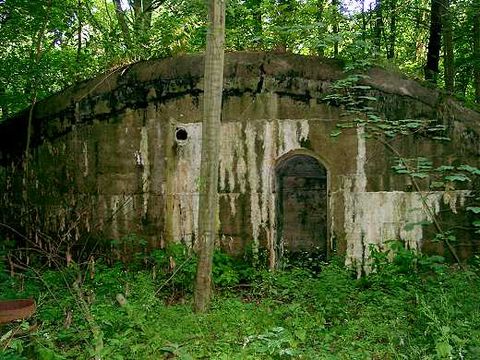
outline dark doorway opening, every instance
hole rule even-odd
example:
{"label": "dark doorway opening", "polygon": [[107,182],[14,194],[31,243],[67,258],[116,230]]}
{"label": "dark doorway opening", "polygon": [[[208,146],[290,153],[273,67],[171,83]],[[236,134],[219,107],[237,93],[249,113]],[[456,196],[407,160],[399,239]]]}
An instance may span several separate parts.
{"label": "dark doorway opening", "polygon": [[327,176],[327,169],[318,161],[309,155],[293,155],[282,161],[276,166],[276,186],[277,198],[276,202],[277,226],[277,242],[279,259],[285,256],[292,258],[301,258],[305,256],[316,261],[325,260],[327,253],[327,201],[328,197]]}

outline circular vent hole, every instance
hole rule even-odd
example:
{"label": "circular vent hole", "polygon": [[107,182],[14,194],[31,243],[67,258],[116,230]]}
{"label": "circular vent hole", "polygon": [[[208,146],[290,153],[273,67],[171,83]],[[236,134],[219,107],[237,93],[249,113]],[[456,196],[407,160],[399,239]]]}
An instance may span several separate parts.
{"label": "circular vent hole", "polygon": [[175,133],[175,137],[177,141],[182,142],[186,141],[188,138],[188,133],[186,129],[182,127],[177,127]]}

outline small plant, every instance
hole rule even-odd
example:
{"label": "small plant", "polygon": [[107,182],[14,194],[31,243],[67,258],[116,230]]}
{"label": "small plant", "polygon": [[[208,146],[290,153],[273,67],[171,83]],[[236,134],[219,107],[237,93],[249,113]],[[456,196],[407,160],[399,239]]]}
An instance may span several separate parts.
{"label": "small plant", "polygon": [[435,306],[430,305],[422,298],[420,298],[420,314],[425,317],[427,327],[425,333],[432,337],[436,354],[439,359],[465,358],[466,352],[466,345],[469,341],[456,334],[448,324],[451,323],[453,319],[446,319],[445,316],[450,317],[454,315],[445,294],[441,294],[436,303]]}
{"label": "small plant", "polygon": [[294,348],[296,347],[296,340],[282,327],[276,327],[259,335],[253,335],[246,337],[243,343],[243,348],[249,347],[250,352],[256,355],[264,356],[268,356],[275,359],[278,358],[291,358],[298,354]]}

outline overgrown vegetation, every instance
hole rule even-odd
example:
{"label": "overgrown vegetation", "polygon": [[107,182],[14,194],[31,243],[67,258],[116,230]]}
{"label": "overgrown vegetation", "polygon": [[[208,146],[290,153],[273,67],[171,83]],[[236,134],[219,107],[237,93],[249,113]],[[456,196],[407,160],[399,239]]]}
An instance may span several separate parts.
{"label": "overgrown vegetation", "polygon": [[216,295],[209,314],[195,314],[192,309],[192,287],[196,260],[180,245],[139,257],[128,266],[120,263],[108,267],[100,261],[83,266],[72,263],[66,268],[39,272],[32,267],[11,277],[3,261],[0,276],[1,298],[33,297],[37,301],[38,309],[34,317],[25,322],[3,325],[0,343],[2,359],[64,359],[68,358],[137,359],[292,359],[477,359],[480,355],[480,265],[478,257],[467,270],[459,270],[445,265],[441,257],[426,257],[405,249],[398,243],[392,242],[389,254],[373,250],[373,273],[359,280],[344,266],[341,258],[312,270],[291,265],[283,271],[275,273],[253,267],[243,259],[235,260],[218,251],[214,256],[214,273]]}
{"label": "overgrown vegetation", "polygon": [[[393,173],[407,179],[410,185],[408,191],[415,191],[422,196],[422,207],[429,220],[413,223],[409,223],[403,228],[407,231],[411,231],[415,226],[433,225],[436,233],[432,241],[443,243],[455,261],[460,264],[460,259],[454,246],[460,239],[459,230],[463,231],[463,238],[469,232],[468,236],[480,233],[480,198],[479,194],[480,168],[462,163],[463,159],[458,156],[453,156],[449,159],[432,159],[422,156],[409,157],[400,149],[395,141],[401,138],[408,138],[427,143],[439,142],[446,143],[450,141],[449,134],[449,129],[439,114],[433,119],[389,118],[377,110],[376,106],[379,99],[374,89],[362,82],[369,77],[364,73],[372,64],[367,60],[363,59],[358,61],[354,61],[347,65],[347,69],[351,72],[348,76],[335,82],[332,87],[333,91],[324,98],[331,104],[340,106],[347,120],[337,123],[335,128],[329,135],[334,138],[340,136],[344,129],[362,128],[364,137],[379,143],[392,154],[394,162],[390,166]],[[428,204],[428,196],[437,191],[441,191],[445,204],[455,198],[455,194],[459,190],[464,190],[466,206],[460,212],[452,205],[445,220]],[[448,217],[460,219],[463,215],[464,226],[453,225],[448,223]]]}
{"label": "overgrown vegetation", "polygon": [[[440,256],[427,257],[405,249],[398,243],[391,243],[391,251],[385,253],[370,248],[372,273],[357,280],[339,258],[328,264],[306,257],[276,273],[253,267],[249,261],[233,259],[218,251],[214,257],[215,299],[208,314],[194,314],[191,307],[196,260],[192,252],[178,245],[147,253],[145,242],[133,235],[114,242],[109,259],[88,257],[80,264],[72,260],[69,244],[60,240],[67,248],[64,253],[37,245],[46,258],[41,261],[30,255],[26,259],[8,258],[0,253],[0,298],[34,297],[39,309],[31,320],[2,326],[0,337],[0,359],[53,359],[76,358],[115,359],[201,358],[206,359],[279,359],[283,358],[396,359],[475,359],[480,358],[480,260],[461,270],[447,266]],[[365,66],[379,62],[387,66],[396,65],[419,78],[426,58],[425,78],[444,86],[446,91],[472,102],[480,99],[478,55],[480,47],[478,4],[467,1],[456,2],[432,1],[431,6],[442,4],[444,13],[428,22],[428,1],[411,1],[405,6],[393,1],[377,1],[369,10],[361,0],[362,10],[355,12],[344,9],[339,1],[229,1],[227,17],[227,48],[231,50],[273,50],[332,56],[347,60],[362,58]],[[199,51],[203,48],[206,23],[205,8],[200,2],[156,1],[57,1],[32,2],[0,0],[1,48],[0,91],[0,118],[5,119],[26,106],[33,108],[37,101],[70,84],[133,61]],[[384,120],[370,107],[377,99],[361,81],[363,75],[351,75],[335,84],[327,99],[356,118],[350,123],[340,124],[332,136],[338,136],[343,128],[360,126],[395,153],[389,141],[398,136],[419,135],[446,142],[444,125],[432,120],[398,119]],[[472,230],[480,231],[477,186],[461,184],[478,182],[479,169],[465,164],[434,164],[426,158],[406,158],[396,153],[398,159],[392,170],[413,180],[430,178],[429,189],[448,192],[460,188],[473,188],[473,203],[466,207]],[[440,44],[436,50],[436,64],[428,68],[427,44],[428,27],[435,22],[444,27],[443,78],[438,67]],[[449,229],[438,228],[438,239],[446,243],[456,241]],[[132,259],[127,248],[141,248]],[[128,261],[112,263],[113,258]]]}

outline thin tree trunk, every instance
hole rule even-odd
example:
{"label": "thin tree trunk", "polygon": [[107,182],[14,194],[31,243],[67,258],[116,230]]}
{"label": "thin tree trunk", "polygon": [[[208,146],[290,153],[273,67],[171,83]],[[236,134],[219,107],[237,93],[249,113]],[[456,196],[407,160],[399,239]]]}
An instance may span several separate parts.
{"label": "thin tree trunk", "polygon": [[[425,46],[424,42],[421,39],[421,35],[420,37],[417,33],[413,39],[412,46],[414,51],[414,55],[413,60],[415,63],[419,58],[423,59],[424,48]],[[416,29],[420,29],[422,22],[422,18],[423,18],[421,9],[417,7],[415,15],[415,27]]]}
{"label": "thin tree trunk", "polygon": [[318,37],[317,54],[320,56],[324,56],[325,43],[324,42],[325,34],[324,17],[323,19],[324,7],[324,0],[317,0],[316,19],[317,24],[318,28]]}
{"label": "thin tree trunk", "polygon": [[333,30],[334,36],[335,34],[334,47],[334,57],[337,57],[339,52],[339,43],[338,39],[339,29],[339,20],[340,22],[339,15],[339,0],[332,0],[332,5],[334,9]]}
{"label": "thin tree trunk", "polygon": [[473,63],[474,83],[475,93],[475,99],[476,103],[480,104],[480,4],[477,3],[474,7],[473,26],[474,31],[473,32],[473,44],[474,42],[473,58],[474,62]]}
{"label": "thin tree trunk", "polygon": [[153,8],[152,5],[152,0],[144,0],[143,20],[143,32],[145,33],[149,31],[151,27],[152,21]]}
{"label": "thin tree trunk", "polygon": [[78,65],[80,61],[81,50],[82,44],[82,30],[83,28],[81,14],[81,0],[78,0],[77,7],[78,26],[77,31],[77,48],[76,61]]}
{"label": "thin tree trunk", "polygon": [[376,50],[376,51],[379,55],[381,51],[381,48],[382,36],[384,32],[383,11],[383,7],[382,2],[381,0],[377,0],[376,3],[375,10],[375,14],[376,18],[375,19],[374,38],[374,42]]}
{"label": "thin tree trunk", "polygon": [[439,69],[439,63],[441,44],[442,22],[442,18],[443,10],[445,7],[445,0],[432,0],[431,7],[431,11],[430,34],[428,46],[427,59],[424,69],[425,76],[425,80],[435,83],[437,82],[438,75]]}
{"label": "thin tree trunk", "polygon": [[454,93],[454,79],[455,75],[454,62],[453,36],[452,25],[452,19],[450,5],[450,0],[445,0],[445,5],[446,7],[444,11],[443,21],[444,53],[444,68],[445,90],[449,93]]}
{"label": "thin tree trunk", "polygon": [[[29,175],[28,174],[28,169],[30,154],[30,149],[32,132],[33,122],[33,116],[34,108],[37,102],[38,90],[38,83],[37,76],[35,74],[32,78],[32,86],[31,91],[32,91],[30,108],[29,110],[27,128],[27,132],[24,161],[24,168],[25,176]],[[47,4],[46,16],[45,20],[40,29],[35,43],[35,51],[33,57],[32,66],[37,67],[42,55],[42,45],[44,38],[46,30],[47,25],[49,21],[52,4],[52,0],[49,0]]]}
{"label": "thin tree trunk", "polygon": [[205,55],[204,94],[204,114],[202,133],[201,184],[199,206],[199,230],[198,259],[194,300],[194,307],[197,312],[204,312],[208,307],[211,299],[212,283],[212,261],[217,229],[217,218],[218,196],[217,192],[218,182],[218,168],[219,136],[221,121],[221,113],[223,82],[225,15],[225,0],[209,0],[209,28],[207,38],[207,47]]}
{"label": "thin tree trunk", "polygon": [[365,0],[361,0],[362,10],[361,10],[362,28],[362,40],[365,41],[366,41],[367,35],[367,21],[365,11]]}
{"label": "thin tree trunk", "polygon": [[134,18],[134,24],[135,34],[136,38],[141,39],[145,38],[145,33],[150,29],[151,25],[152,12],[153,10],[152,4],[152,0],[136,0],[133,2]]}
{"label": "thin tree trunk", "polygon": [[113,0],[115,6],[117,19],[126,45],[128,49],[132,49],[132,41],[129,28],[127,24],[125,14],[121,6],[121,0]]}
{"label": "thin tree trunk", "polygon": [[396,30],[397,21],[396,23],[397,18],[396,11],[397,11],[396,6],[396,0],[391,0],[390,3],[390,29],[388,45],[387,50],[387,59],[395,59],[396,34],[397,28]]}
{"label": "thin tree trunk", "polygon": [[460,96],[465,97],[468,86],[472,79],[473,73],[473,65],[469,65],[462,67],[462,70],[457,73],[456,76],[454,84],[455,86],[455,94]]}

